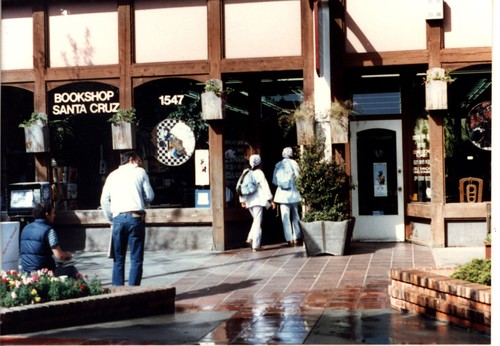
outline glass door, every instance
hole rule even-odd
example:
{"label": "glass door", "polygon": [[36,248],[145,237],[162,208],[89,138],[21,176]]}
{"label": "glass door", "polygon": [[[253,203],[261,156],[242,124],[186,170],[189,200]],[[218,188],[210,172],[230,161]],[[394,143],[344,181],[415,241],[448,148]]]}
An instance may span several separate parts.
{"label": "glass door", "polygon": [[353,202],[353,215],[356,219],[355,228],[353,236],[353,240],[370,241],[404,241],[404,195],[402,161],[402,133],[400,120],[375,120],[373,121],[356,121],[351,123],[351,150],[352,178],[354,189],[352,194]]}

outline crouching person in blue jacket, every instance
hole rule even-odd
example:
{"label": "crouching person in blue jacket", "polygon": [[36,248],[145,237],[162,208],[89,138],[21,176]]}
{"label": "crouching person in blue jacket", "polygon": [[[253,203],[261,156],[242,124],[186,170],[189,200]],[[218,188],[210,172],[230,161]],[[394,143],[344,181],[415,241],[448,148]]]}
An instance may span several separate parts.
{"label": "crouching person in blue jacket", "polygon": [[47,269],[53,271],[56,276],[63,276],[76,277],[78,271],[75,266],[71,264],[72,254],[61,249],[57,235],[52,225],[56,215],[55,210],[50,203],[41,203],[36,205],[33,211],[34,221],[26,225],[22,231],[20,244],[21,266],[21,270],[27,274],[43,269]]}

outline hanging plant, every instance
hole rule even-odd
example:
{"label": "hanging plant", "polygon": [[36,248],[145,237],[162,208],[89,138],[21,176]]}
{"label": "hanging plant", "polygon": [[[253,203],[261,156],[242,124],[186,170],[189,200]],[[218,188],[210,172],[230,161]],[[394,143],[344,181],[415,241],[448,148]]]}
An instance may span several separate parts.
{"label": "hanging plant", "polygon": [[124,150],[135,149],[136,143],[136,112],[135,108],[129,108],[127,109],[121,109],[116,112],[112,117],[108,119],[108,122],[112,123],[112,139],[113,149],[118,150]]}
{"label": "hanging plant", "polygon": [[45,113],[33,112],[32,111],[30,118],[26,120],[23,120],[18,126],[21,128],[25,128],[33,126],[43,126],[47,125],[47,116]]}
{"label": "hanging plant", "polygon": [[120,109],[108,119],[108,122],[110,122],[116,125],[120,122],[132,123],[136,123],[137,121],[135,108],[128,108],[126,109]]}

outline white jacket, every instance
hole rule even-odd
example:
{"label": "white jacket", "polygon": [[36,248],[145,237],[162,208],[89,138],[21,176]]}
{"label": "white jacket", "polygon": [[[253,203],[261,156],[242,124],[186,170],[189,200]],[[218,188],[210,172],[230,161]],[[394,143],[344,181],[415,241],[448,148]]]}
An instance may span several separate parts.
{"label": "white jacket", "polygon": [[256,182],[258,187],[256,192],[251,195],[247,196],[240,196],[239,200],[246,203],[246,209],[255,206],[260,206],[268,208],[271,204],[273,196],[268,183],[262,170],[257,169],[251,171]]}

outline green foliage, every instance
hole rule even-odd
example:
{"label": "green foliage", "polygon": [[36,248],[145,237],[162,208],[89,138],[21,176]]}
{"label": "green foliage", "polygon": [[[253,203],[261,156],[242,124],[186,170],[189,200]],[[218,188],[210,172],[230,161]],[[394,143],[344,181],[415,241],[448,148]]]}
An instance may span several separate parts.
{"label": "green foliage", "polygon": [[278,124],[282,130],[285,136],[293,129],[295,128],[297,121],[314,121],[315,116],[314,103],[307,101],[303,101],[299,106],[299,107],[293,110],[281,109],[280,113],[278,117]]}
{"label": "green foliage", "polygon": [[5,307],[11,307],[35,304],[96,295],[105,294],[111,291],[107,288],[103,288],[102,284],[96,277],[90,280],[85,276],[78,274],[76,278],[60,277],[55,277],[52,271],[46,269],[42,269],[29,275],[12,271],[1,271],[0,296],[0,306]]}
{"label": "green foliage", "polygon": [[73,128],[69,121],[67,117],[63,119],[59,119],[51,120],[48,122],[50,130],[51,141],[51,147],[60,150],[62,149],[65,139],[70,137],[74,137]]}
{"label": "green foliage", "polygon": [[308,222],[321,220],[326,221],[341,221],[346,220],[349,216],[349,181],[344,166],[336,163],[332,160],[324,160],[323,146],[318,139],[315,145],[305,148],[299,160],[300,175],[297,181],[297,187],[301,194],[306,207],[306,211],[302,218],[303,221]]}
{"label": "green foliage", "polygon": [[216,96],[221,97],[223,93],[223,89],[222,86],[221,81],[215,80],[216,79],[211,79],[205,82],[205,92],[213,92]]}
{"label": "green foliage", "polygon": [[108,123],[109,122],[116,124],[122,121],[129,123],[134,123],[137,121],[135,108],[129,108],[127,109],[121,109],[119,110],[108,119]]}
{"label": "green foliage", "polygon": [[423,77],[423,82],[424,84],[428,83],[433,80],[438,80],[443,81],[449,84],[450,84],[456,80],[456,78],[452,78],[450,72],[450,70],[446,70],[444,74],[445,75],[443,75],[438,72],[430,73],[428,72],[424,78]]}
{"label": "green foliage", "polygon": [[175,110],[169,113],[168,117],[173,119],[177,119],[182,121],[188,125],[193,131],[197,140],[208,141],[208,123],[202,117],[201,113],[196,109],[200,106],[198,102],[192,102],[186,105],[182,104],[176,106]]}
{"label": "green foliage", "polygon": [[41,126],[43,126],[47,124],[47,115],[43,113],[33,112],[32,111],[30,118],[21,122],[18,126],[21,128],[24,128],[36,125]]}
{"label": "green foliage", "polygon": [[474,283],[482,284],[491,286],[491,259],[473,259],[471,262],[458,267],[458,270],[454,272],[451,276],[452,278],[459,279],[467,281]]}

